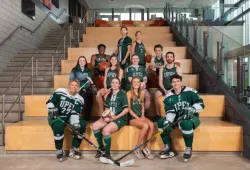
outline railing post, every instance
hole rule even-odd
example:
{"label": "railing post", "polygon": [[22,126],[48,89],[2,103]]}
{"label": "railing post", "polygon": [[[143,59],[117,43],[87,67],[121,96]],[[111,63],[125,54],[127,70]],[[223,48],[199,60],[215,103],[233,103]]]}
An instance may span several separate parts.
{"label": "railing post", "polygon": [[180,33],[183,34],[183,17],[181,16],[181,12],[180,14]]}
{"label": "railing post", "polygon": [[5,117],[4,119],[5,115],[5,94],[3,94],[2,97],[2,137],[3,145],[5,145]]}
{"label": "railing post", "polygon": [[172,24],[174,21],[174,10],[172,6],[171,11],[172,16],[171,19]]}
{"label": "railing post", "polygon": [[52,76],[52,87],[54,87],[54,54],[52,57],[52,65],[51,63],[52,70],[51,68]]}
{"label": "railing post", "polygon": [[175,27],[177,31],[178,29],[178,10],[176,8],[176,14],[175,23]]}
{"label": "railing post", "polygon": [[36,57],[36,78],[38,75],[38,59]]}
{"label": "railing post", "polygon": [[78,34],[77,38],[78,36],[78,44],[80,42],[79,37],[80,35],[79,30],[79,28],[77,34]]}
{"label": "railing post", "polygon": [[31,65],[32,70],[31,74],[32,73],[31,77],[32,75],[31,80],[31,93],[33,96],[33,77],[34,75],[33,70],[34,72],[33,63],[34,57],[32,55],[32,59],[31,63],[32,67]]}
{"label": "railing post", "polygon": [[206,61],[208,60],[208,41],[209,35],[207,31],[204,31],[203,34],[203,50],[204,48],[203,55],[203,60]]}
{"label": "railing post", "polygon": [[190,38],[189,35],[189,19],[186,19],[186,41],[188,42]]}
{"label": "railing post", "polygon": [[238,56],[237,59],[237,87],[236,91],[237,97],[238,102],[242,103],[243,102],[243,98],[244,82],[244,59],[240,56]]}
{"label": "railing post", "polygon": [[194,39],[193,45],[194,43],[194,50],[197,50],[198,49],[197,40],[197,33],[198,27],[197,26],[193,24],[194,37],[193,41]]}
{"label": "railing post", "polygon": [[69,34],[69,38],[70,48],[71,46],[71,38],[72,40],[71,34],[71,30],[72,28],[70,26]]}
{"label": "railing post", "polygon": [[21,85],[22,81],[22,73],[20,74],[19,83],[19,120],[22,120],[21,109],[21,96],[22,88],[21,90],[22,86],[22,83]]}
{"label": "railing post", "polygon": [[223,42],[218,42],[217,40],[217,73],[218,77],[221,77],[223,75],[222,66],[222,58],[224,46],[223,47]]}
{"label": "railing post", "polygon": [[64,43],[63,50],[64,60],[65,58],[66,46],[66,36],[64,36]]}

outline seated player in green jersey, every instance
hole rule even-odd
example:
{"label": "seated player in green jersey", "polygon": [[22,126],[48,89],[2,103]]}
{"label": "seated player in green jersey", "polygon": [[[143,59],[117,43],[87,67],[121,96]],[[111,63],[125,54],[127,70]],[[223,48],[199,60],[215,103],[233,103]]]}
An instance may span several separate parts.
{"label": "seated player in green jersey", "polygon": [[135,34],[135,36],[136,40],[132,43],[132,48],[131,53],[132,55],[135,54],[139,56],[140,62],[139,60],[139,65],[144,67],[146,68],[145,52],[147,55],[151,55],[150,52],[147,51],[141,39],[142,39],[142,35],[141,31],[137,31]]}
{"label": "seated player in green jersey", "polygon": [[100,68],[100,63],[106,62],[110,62],[109,61],[110,56],[105,54],[106,46],[103,44],[99,44],[97,48],[98,48],[98,50],[99,54],[96,54],[92,55],[91,60],[91,64],[92,78],[94,79],[95,76],[104,76],[105,70],[102,70],[102,68]]}
{"label": "seated player in green jersey", "polygon": [[[135,126],[136,128],[140,129],[140,134],[139,132],[138,140],[136,145],[133,149],[142,143],[144,139],[149,139],[152,137],[154,130],[154,125],[149,119],[144,116],[144,110],[145,112],[144,105],[144,95],[141,89],[141,83],[139,78],[137,77],[133,77],[131,82],[132,88],[131,90],[127,92],[127,96],[129,108],[129,123],[131,126]],[[154,156],[152,155],[150,147],[151,143],[149,142],[148,142],[146,147],[141,151],[141,149],[140,148],[136,150],[135,151],[135,155],[140,159],[144,158],[144,154],[148,159],[154,159]]]}
{"label": "seated player in green jersey", "polygon": [[[122,91],[120,89],[121,84],[119,78],[116,77],[112,79],[111,84],[111,91],[107,97],[106,100],[105,105],[105,109],[108,109],[112,111],[115,115],[114,117],[110,118],[107,122],[101,117],[100,119],[93,123],[92,128],[97,141],[100,149],[101,149],[106,152],[105,156],[106,158],[110,158],[111,140],[111,134],[119,130],[124,126],[127,124],[127,120],[126,115],[128,112],[128,104],[126,94]],[[98,151],[95,157],[98,158],[102,155]],[[104,138],[105,147],[104,148],[103,139]]]}
{"label": "seated player in green jersey", "polygon": [[167,95],[168,92],[172,89],[172,85],[170,81],[170,76],[174,75],[175,74],[182,75],[182,72],[180,67],[174,64],[175,58],[175,56],[173,52],[167,52],[166,55],[165,59],[166,61],[165,65],[160,69],[159,74],[159,87],[154,96],[156,111],[156,113],[159,117],[159,111],[158,98],[163,95]]}
{"label": "seated player in green jersey", "polygon": [[184,160],[189,160],[192,155],[192,147],[194,135],[194,130],[199,126],[200,122],[199,117],[199,113],[205,108],[203,101],[198,94],[197,91],[192,88],[188,87],[182,86],[182,77],[176,74],[169,77],[172,84],[173,88],[167,95],[163,102],[166,115],[166,118],[160,118],[157,123],[159,130],[165,129],[164,133],[160,134],[164,144],[164,149],[160,153],[160,158],[169,158],[175,156],[175,154],[171,148],[170,132],[173,130],[172,123],[178,119],[178,118],[182,117],[183,120],[178,124],[180,129],[181,129],[185,144],[185,150],[183,156]]}
{"label": "seated player in green jersey", "polygon": [[101,112],[101,114],[104,110],[104,105],[103,96],[105,101],[107,96],[110,92],[111,88],[111,82],[112,78],[117,77],[118,77],[121,82],[123,75],[123,71],[120,67],[120,65],[118,61],[118,59],[116,55],[112,55],[110,59],[110,67],[105,70],[104,83],[104,88],[101,89],[97,92],[96,99],[99,105]]}
{"label": "seated player in green jersey", "polygon": [[118,56],[118,59],[120,63],[122,69],[123,69],[127,68],[130,64],[130,58],[131,50],[132,40],[128,35],[127,37],[128,32],[128,28],[124,26],[123,25],[120,29],[120,31],[122,38],[119,39],[118,43],[117,48],[114,53]]}
{"label": "seated player in green jersey", "polygon": [[147,73],[149,77],[150,75],[150,77],[159,75],[159,70],[164,66],[165,60],[164,55],[162,53],[163,49],[162,45],[158,44],[154,46],[155,56],[154,55],[151,59],[151,62],[148,68]]}
{"label": "seated player in green jersey", "polygon": [[87,65],[87,62],[86,57],[82,56],[81,57],[80,56],[76,65],[72,70],[70,74],[70,80],[77,79],[80,83],[80,89],[79,93],[85,100],[85,105],[83,111],[82,116],[84,116],[84,119],[88,121],[91,119],[91,115],[93,103],[93,94],[92,90],[93,83],[91,79],[91,72]]}
{"label": "seated player in green jersey", "polygon": [[147,78],[146,71],[145,67],[139,65],[139,58],[138,56],[134,54],[131,58],[132,60],[132,65],[127,68],[126,71],[126,91],[132,90],[131,89],[131,82],[133,77],[138,77],[140,79],[141,83],[141,90],[143,91],[145,99],[145,115],[147,115],[150,105],[150,95],[147,89],[146,88]]}
{"label": "seated player in green jersey", "polygon": [[[52,129],[54,136],[55,146],[57,150],[57,158],[62,161],[64,153],[63,149],[64,131],[65,127],[64,123],[59,118],[59,117],[68,123],[74,128],[75,134],[79,132],[84,135],[86,128],[86,122],[80,118],[80,114],[84,103],[84,99],[77,93],[78,87],[79,89],[79,84],[78,80],[74,79],[69,82],[69,89],[64,88],[60,88],[55,91],[46,103],[48,110],[48,122]],[[81,155],[79,148],[83,139],[79,135],[74,135],[72,143],[72,147],[70,150],[69,156],[76,159],[80,159]]]}

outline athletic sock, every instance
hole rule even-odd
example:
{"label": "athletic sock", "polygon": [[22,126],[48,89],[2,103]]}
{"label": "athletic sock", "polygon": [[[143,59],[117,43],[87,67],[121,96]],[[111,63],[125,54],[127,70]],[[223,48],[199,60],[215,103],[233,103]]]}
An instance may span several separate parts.
{"label": "athletic sock", "polygon": [[99,146],[99,148],[103,147],[103,141],[102,140],[103,136],[100,130],[94,130],[94,135],[96,139]]}
{"label": "athletic sock", "polygon": [[111,136],[109,135],[105,136],[104,135],[105,149],[106,153],[110,153],[111,143]]}
{"label": "athletic sock", "polygon": [[61,150],[63,146],[63,138],[59,140],[54,140],[55,142],[55,146],[57,150]]}
{"label": "athletic sock", "polygon": [[171,142],[170,133],[169,133],[164,132],[160,135],[164,144],[165,145],[171,146],[170,145],[170,140]]}
{"label": "athletic sock", "polygon": [[193,134],[189,135],[183,135],[184,141],[185,141],[185,145],[188,147],[192,147],[193,141]]}

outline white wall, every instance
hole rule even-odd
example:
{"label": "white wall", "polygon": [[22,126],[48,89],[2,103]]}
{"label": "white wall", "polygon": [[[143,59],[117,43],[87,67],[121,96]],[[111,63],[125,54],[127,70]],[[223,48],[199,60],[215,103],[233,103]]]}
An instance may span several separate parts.
{"label": "white wall", "polygon": [[[0,72],[7,64],[16,54],[22,50],[29,49],[36,49],[39,44],[40,44],[51,29],[56,29],[61,27],[58,24],[49,17],[47,19],[36,32],[32,35],[25,30],[18,30],[11,39],[6,42],[0,48]],[[40,9],[36,6],[36,17],[34,21],[21,12],[21,0],[0,0],[0,43],[14,31],[18,26],[22,25],[26,27],[31,30],[34,30],[41,22],[47,15]]]}

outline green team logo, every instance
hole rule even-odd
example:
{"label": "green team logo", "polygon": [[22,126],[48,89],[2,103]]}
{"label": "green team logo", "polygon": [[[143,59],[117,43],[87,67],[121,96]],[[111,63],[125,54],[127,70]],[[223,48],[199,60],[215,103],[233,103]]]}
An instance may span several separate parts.
{"label": "green team logo", "polygon": [[108,77],[113,77],[111,78],[116,77],[116,73],[112,72],[109,72],[107,76]]}
{"label": "green team logo", "polygon": [[110,107],[117,107],[118,105],[116,101],[110,101]]}
{"label": "green team logo", "polygon": [[169,77],[175,74],[174,72],[164,72],[164,77]]}
{"label": "green team logo", "polygon": [[135,100],[137,101],[133,101],[133,104],[142,104],[140,99]]}
{"label": "green team logo", "polygon": [[97,58],[98,63],[99,62],[103,62],[107,60],[104,58]]}
{"label": "green team logo", "polygon": [[[174,105],[176,111],[182,110],[183,109],[187,107],[189,107],[189,103],[185,101],[181,101],[175,104]],[[170,100],[171,100],[171,99],[170,98]]]}
{"label": "green team logo", "polygon": [[64,114],[68,114],[74,109],[75,105],[67,101],[61,100],[60,105],[61,110],[62,108],[61,112]]}
{"label": "green team logo", "polygon": [[133,77],[142,77],[143,76],[141,72],[135,72],[134,74],[133,72]]}
{"label": "green team logo", "polygon": [[144,53],[144,45],[141,44],[137,47],[139,47],[141,53]]}

